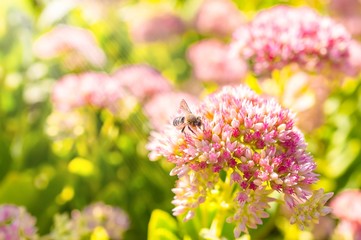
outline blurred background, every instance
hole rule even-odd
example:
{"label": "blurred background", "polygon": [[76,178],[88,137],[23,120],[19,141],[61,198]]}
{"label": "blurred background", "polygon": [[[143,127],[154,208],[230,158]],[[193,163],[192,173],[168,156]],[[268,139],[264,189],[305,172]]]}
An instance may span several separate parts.
{"label": "blurred background", "polygon": [[[1,0],[0,8],[0,204],[11,204],[24,207],[36,220],[37,235],[54,239],[157,239],[148,236],[148,226],[152,212],[158,208],[165,214],[171,214],[175,177],[169,175],[172,165],[165,161],[150,162],[146,146],[151,130],[161,130],[175,115],[179,102],[183,97],[193,109],[203,97],[225,85],[246,84],[260,93],[276,97],[281,104],[297,112],[300,128],[305,134],[309,150],[315,158],[320,179],[318,186],[337,194],[348,189],[359,189],[361,185],[361,130],[359,126],[361,118],[361,88],[359,70],[351,76],[345,75],[325,85],[324,75],[295,70],[291,67],[279,69],[263,80],[247,69],[247,63],[240,59],[228,60],[228,46],[236,29],[254,18],[259,11],[280,4],[310,7],[323,16],[327,16],[344,25],[357,45],[361,38],[361,2],[356,0],[262,1],[190,0],[142,0]],[[304,232],[290,226],[283,216],[274,215],[272,223],[261,229],[259,235],[271,239],[329,239],[339,220],[331,215],[321,222],[325,227]],[[114,235],[106,226],[79,231],[78,235],[71,235],[72,228],[66,224],[81,215],[86,218],[86,208],[96,203],[108,208],[107,212],[120,222]],[[195,232],[179,229],[174,232],[175,239],[199,239]],[[361,48],[355,48],[354,64],[360,68]]]}

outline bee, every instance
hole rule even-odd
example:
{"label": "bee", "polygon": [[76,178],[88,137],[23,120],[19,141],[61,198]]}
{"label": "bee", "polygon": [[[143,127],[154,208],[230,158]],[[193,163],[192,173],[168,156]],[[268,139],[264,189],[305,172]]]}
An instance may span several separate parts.
{"label": "bee", "polygon": [[179,129],[181,129],[182,134],[187,126],[192,133],[194,133],[195,135],[194,128],[199,127],[203,126],[202,125],[201,117],[197,116],[194,115],[190,110],[188,106],[188,105],[184,99],[182,99],[180,103],[180,107],[179,108],[183,114],[186,114],[184,116],[180,116],[175,118],[173,121],[173,125]]}

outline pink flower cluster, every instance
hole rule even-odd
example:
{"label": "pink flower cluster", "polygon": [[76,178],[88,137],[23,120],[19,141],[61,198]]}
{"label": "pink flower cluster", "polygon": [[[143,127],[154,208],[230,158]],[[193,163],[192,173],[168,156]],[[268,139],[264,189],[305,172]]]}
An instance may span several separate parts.
{"label": "pink flower cluster", "polygon": [[102,49],[98,47],[95,38],[91,32],[85,29],[77,27],[65,25],[59,25],[49,32],[46,33],[38,39],[34,44],[34,51],[37,56],[44,59],[48,59],[60,56],[60,55],[67,53],[71,55],[67,59],[69,64],[76,65],[84,65],[85,61],[95,66],[100,67],[104,66],[106,62],[106,58],[105,54]]}
{"label": "pink flower cluster", "polygon": [[67,111],[84,106],[90,106],[113,109],[118,101],[124,96],[124,92],[121,83],[107,74],[94,72],[88,72],[77,75],[75,74],[70,74],[65,76],[58,81],[53,88],[52,99],[55,106],[58,110]]}
{"label": "pink flower cluster", "polygon": [[[177,206],[173,209],[174,215],[186,214],[185,220],[192,218],[197,207],[211,196],[218,183],[222,181],[220,177],[220,172],[225,172],[230,180],[228,184],[237,189],[232,195],[229,203],[229,212],[234,212],[227,220],[236,224],[234,232],[236,237],[249,228],[255,228],[262,223],[262,218],[268,217],[266,210],[274,199],[269,196],[272,191],[282,192],[285,200],[292,213],[291,222],[297,224],[301,229],[331,211],[323,205],[333,194],[324,194],[322,189],[313,192],[309,189],[318,179],[314,172],[316,165],[312,158],[307,151],[303,135],[294,125],[294,115],[288,110],[281,107],[275,100],[262,98],[247,87],[241,85],[237,87],[225,87],[218,92],[208,96],[194,113],[202,118],[202,127],[183,133],[170,125],[162,131],[152,133],[151,139],[147,146],[150,151],[149,157],[153,160],[163,157],[176,165],[170,174],[178,176],[177,184],[173,191],[175,195],[173,203]],[[211,199],[217,199],[214,195]]]}
{"label": "pink flower cluster", "polygon": [[335,197],[332,201],[330,205],[332,209],[333,215],[337,217],[340,221],[336,229],[335,234],[339,236],[343,236],[343,239],[350,239],[361,240],[361,190],[347,190],[342,192]]}
{"label": "pink flower cluster", "polygon": [[347,73],[353,72],[348,62],[349,52],[349,45],[351,41],[351,36],[343,26],[335,22],[331,18],[321,16],[311,9],[305,7],[299,8],[295,8],[287,6],[278,6],[261,12],[247,25],[241,26],[234,34],[234,39],[232,46],[235,55],[239,55],[248,61],[252,70],[258,75],[262,75],[269,74],[272,70],[281,68],[291,63],[295,63],[309,71],[330,70],[335,70]]}
{"label": "pink flower cluster", "polygon": [[137,64],[133,65],[124,66],[116,71],[112,76],[119,81],[120,84],[140,101],[144,101],[145,99],[150,98],[159,93],[169,92],[172,88],[168,80],[159,72],[153,68],[147,65],[143,64]]}
{"label": "pink flower cluster", "polygon": [[105,204],[101,202],[97,202],[86,207],[81,211],[77,210],[73,210],[70,217],[65,214],[56,216],[54,227],[50,235],[50,239],[69,239],[73,240],[94,238],[94,236],[90,237],[95,229],[103,229],[109,239],[120,240],[124,238],[124,233],[128,230],[130,223],[129,219],[126,213],[120,208]]}
{"label": "pink flower cluster", "polygon": [[99,202],[90,205],[83,209],[83,211],[76,211],[78,210],[72,212],[72,222],[74,225],[83,226],[85,227],[85,231],[90,231],[94,230],[98,226],[102,226],[106,230],[108,235],[110,239],[116,239],[118,240],[123,239],[124,232],[129,228],[129,220],[127,215],[122,209]]}
{"label": "pink flower cluster", "polygon": [[213,34],[222,37],[230,37],[234,30],[242,24],[244,20],[242,15],[233,2],[229,0],[204,0],[197,13],[194,24],[196,29],[203,34]]}
{"label": "pink flower cluster", "polygon": [[163,13],[143,20],[136,24],[132,28],[132,36],[136,42],[146,42],[163,41],[175,36],[182,34],[185,30],[186,27],[185,24],[181,18],[173,14],[169,13]]}
{"label": "pink flower cluster", "polygon": [[14,205],[9,204],[5,205],[0,205],[0,239],[12,240],[25,239],[36,239],[36,235],[37,229],[35,225],[36,221],[34,217],[29,214],[25,209],[26,208],[16,206]]}
{"label": "pink flower cluster", "polygon": [[214,81],[220,84],[238,83],[239,84],[244,77],[246,73],[247,69],[246,63],[240,58],[236,57],[232,57],[229,50],[229,46],[217,40],[213,39],[211,40],[205,40],[198,42],[191,46],[188,50],[188,58],[193,67],[193,71],[196,78],[205,82],[210,81]]}

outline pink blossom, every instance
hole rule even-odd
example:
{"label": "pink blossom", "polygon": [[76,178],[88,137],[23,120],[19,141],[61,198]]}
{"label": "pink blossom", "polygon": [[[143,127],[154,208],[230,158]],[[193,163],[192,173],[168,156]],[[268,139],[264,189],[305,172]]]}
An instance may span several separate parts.
{"label": "pink blossom", "polygon": [[79,65],[83,65],[87,62],[95,66],[100,67],[104,66],[106,62],[106,57],[102,49],[98,47],[94,35],[88,30],[77,27],[65,25],[58,25],[53,29],[42,36],[34,42],[34,51],[36,56],[43,59],[48,59],[52,58],[57,57],[63,54],[67,54],[68,56],[67,60],[68,64]]}
{"label": "pink blossom", "polygon": [[10,204],[0,205],[0,239],[12,240],[25,239],[36,239],[36,235],[37,229],[35,225],[36,219],[28,213],[24,207],[20,207]]}
{"label": "pink blossom", "polygon": [[203,34],[212,34],[223,37],[226,36],[230,36],[234,30],[242,24],[244,20],[242,15],[233,2],[229,0],[205,0],[198,11],[195,21],[195,26],[198,31]]}
{"label": "pink blossom", "polygon": [[361,240],[361,190],[354,190],[346,190],[338,194],[332,201],[330,205],[333,211],[333,215],[337,217],[340,221],[337,227],[336,226],[335,234],[340,237],[342,236],[344,237],[348,236],[350,239],[354,239]]}
{"label": "pink blossom", "polygon": [[358,0],[331,0],[329,4],[329,8],[331,12],[337,20],[343,24],[352,35],[359,37],[361,36],[361,2]]}
{"label": "pink blossom", "polygon": [[322,70],[324,71],[343,72],[347,73],[351,71],[348,61],[351,36],[343,26],[326,17],[321,16],[311,9],[305,7],[297,8],[286,6],[278,6],[260,12],[248,25],[241,26],[234,34],[234,39],[232,46],[234,53],[245,59],[249,62],[251,69],[258,75],[264,75],[268,74],[275,69],[279,69],[291,63],[296,63],[303,68],[313,72]]}
{"label": "pink blossom", "polygon": [[113,78],[117,79],[123,87],[136,97],[141,101],[142,101],[155,95],[156,94],[163,93],[167,92],[171,90],[171,86],[168,80],[161,75],[158,71],[147,65],[140,65],[131,65],[122,67],[113,74]]}
{"label": "pink blossom", "polygon": [[232,197],[233,201],[228,203],[233,213],[227,220],[236,224],[235,237],[249,228],[255,228],[262,223],[262,218],[268,217],[266,210],[274,199],[269,196],[272,191],[283,192],[285,202],[293,215],[292,223],[297,223],[300,227],[310,225],[309,218],[302,219],[297,217],[303,215],[311,216],[315,221],[317,216],[322,216],[328,213],[328,209],[323,206],[327,200],[333,194],[324,194],[322,189],[313,192],[309,189],[318,179],[314,172],[316,165],[306,149],[306,145],[303,135],[294,125],[294,114],[287,109],[281,107],[275,100],[263,98],[243,85],[236,87],[224,87],[218,92],[208,96],[193,113],[202,118],[202,127],[194,128],[192,132],[186,130],[184,134],[169,124],[161,131],[152,133],[150,141],[147,147],[150,151],[149,157],[153,160],[163,157],[176,165],[170,174],[178,176],[173,204],[176,206],[173,210],[174,215],[185,214],[185,220],[191,219],[195,212],[195,208],[205,201],[220,180],[219,174],[222,170],[232,177],[231,184],[237,188]]}
{"label": "pink blossom", "polygon": [[194,44],[189,48],[188,53],[188,58],[190,62],[193,66],[193,71],[196,78],[203,81],[214,81],[220,84],[239,83],[241,82],[245,75],[247,70],[247,67],[244,61],[239,58],[233,57],[229,54],[229,46],[217,40],[211,39],[213,40],[204,40]]}
{"label": "pink blossom", "polygon": [[163,41],[175,36],[182,34],[185,30],[186,27],[185,24],[181,18],[173,14],[169,13],[158,14],[158,15],[147,18],[134,24],[133,25],[131,31],[133,37],[136,42],[146,42]]}
{"label": "pink blossom", "polygon": [[107,108],[114,110],[118,101],[124,96],[124,91],[119,81],[115,78],[113,78],[103,73],[93,72],[88,72],[77,75],[75,74],[70,74],[63,77],[56,83],[53,89],[52,98],[55,107],[59,110],[65,111],[84,106],[92,106],[100,108]]}
{"label": "pink blossom", "polygon": [[152,127],[160,131],[162,127],[173,120],[176,115],[178,110],[177,107],[179,103],[182,99],[186,99],[187,103],[191,106],[198,105],[199,100],[195,97],[189,94],[181,92],[166,92],[168,93],[158,94],[154,96],[145,103],[144,108],[145,113],[148,117]]}
{"label": "pink blossom", "polygon": [[64,214],[55,216],[55,225],[50,235],[52,239],[88,239],[95,229],[100,227],[104,229],[109,239],[119,240],[123,239],[125,231],[129,229],[130,222],[127,214],[120,208],[105,204],[101,202],[97,202],[87,206],[81,211],[77,210],[73,210],[70,217]]}

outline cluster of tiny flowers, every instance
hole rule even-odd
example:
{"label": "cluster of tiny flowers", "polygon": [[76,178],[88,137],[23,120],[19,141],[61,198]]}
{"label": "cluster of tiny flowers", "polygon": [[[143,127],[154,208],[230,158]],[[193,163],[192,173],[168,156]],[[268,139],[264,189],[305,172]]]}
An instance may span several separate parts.
{"label": "cluster of tiny flowers", "polygon": [[245,62],[240,58],[232,56],[229,51],[229,45],[224,44],[220,41],[213,39],[206,40],[200,41],[192,45],[188,50],[187,56],[193,68],[193,72],[196,78],[202,81],[214,81],[220,84],[240,83],[246,74],[247,66]]}
{"label": "cluster of tiny flowers", "polygon": [[67,111],[84,106],[92,106],[102,108],[107,108],[111,109],[114,108],[117,101],[124,97],[124,92],[122,89],[121,83],[117,79],[107,75],[108,74],[93,72],[88,72],[77,75],[78,74],[69,74],[60,79],[54,86],[52,94],[52,99],[55,106],[58,110]]}
{"label": "cluster of tiny flowers", "polygon": [[147,42],[164,41],[169,39],[172,37],[182,34],[186,28],[185,24],[181,18],[171,13],[164,13],[142,20],[144,21],[140,21],[132,27],[132,33],[133,39],[137,42]]}
{"label": "cluster of tiny flowers", "polygon": [[35,225],[36,221],[35,218],[30,215],[24,208],[13,205],[7,204],[9,205],[0,205],[0,239],[12,240],[25,239],[35,239],[36,235],[37,229]]}
{"label": "cluster of tiny flowers", "polygon": [[99,202],[88,206],[81,211],[77,210],[73,210],[70,220],[66,215],[58,215],[55,219],[55,226],[50,235],[52,239],[69,239],[74,240],[83,239],[87,239],[94,234],[94,231],[101,229],[106,232],[107,239],[119,240],[123,238],[125,232],[129,227],[129,219],[126,213],[122,209]]}
{"label": "cluster of tiny flowers", "polygon": [[234,216],[229,216],[228,221],[236,224],[234,233],[237,238],[241,232],[246,232],[248,228],[253,228],[262,223],[262,218],[268,217],[266,210],[274,199],[268,196],[275,191],[283,193],[284,199],[292,214],[296,216],[298,225],[308,225],[309,219],[298,217],[312,208],[312,217],[321,216],[327,213],[327,208],[322,205],[330,196],[323,196],[319,191],[314,193],[309,189],[318,179],[314,171],[316,166],[312,158],[306,150],[306,144],[302,134],[294,125],[294,115],[287,109],[282,108],[275,100],[263,98],[248,88],[242,85],[237,87],[226,86],[220,91],[207,97],[194,113],[202,118],[202,127],[183,133],[171,126],[166,127],[160,132],[153,132],[147,147],[150,151],[149,157],[153,161],[163,156],[176,165],[170,174],[179,176],[174,190],[175,196],[173,203],[177,206],[173,210],[175,215],[185,214],[185,220],[191,219],[195,212],[195,208],[204,202],[221,179],[219,173],[223,171],[227,173],[230,179],[230,183],[238,189],[232,196],[233,202],[229,204]]}
{"label": "cluster of tiny flowers", "polygon": [[343,239],[357,239],[357,240],[361,239],[361,191],[355,189],[353,190],[348,190],[344,191],[339,194],[331,201],[330,206],[332,209],[332,214],[340,220],[337,226],[335,231],[335,235]]}
{"label": "cluster of tiny flowers", "polygon": [[169,92],[172,88],[168,80],[159,72],[155,69],[147,65],[143,64],[137,64],[135,65],[130,65],[124,66],[116,71],[112,76],[119,81],[122,86],[140,101],[144,101],[159,93]]}
{"label": "cluster of tiny flowers", "polygon": [[287,6],[278,6],[261,12],[247,25],[241,26],[234,34],[234,40],[232,44],[234,54],[239,55],[248,61],[253,71],[258,75],[264,75],[275,69],[279,69],[291,63],[295,63],[309,71],[327,70],[331,69],[346,73],[353,73],[353,69],[348,62],[349,52],[349,47],[351,40],[351,36],[344,27],[327,17],[322,17],[313,10],[305,7],[299,8],[295,8]]}
{"label": "cluster of tiny flowers", "polygon": [[196,16],[194,23],[196,30],[203,34],[211,34],[216,35],[222,37],[226,37],[231,36],[232,32],[243,23],[244,19],[241,13],[233,2],[229,0],[207,0],[202,3],[199,9]]}
{"label": "cluster of tiny flowers", "polygon": [[62,54],[66,53],[70,54],[68,61],[69,64],[74,64],[76,65],[81,64],[85,61],[90,63],[95,66],[101,67],[105,65],[106,61],[106,56],[102,49],[98,47],[94,36],[90,31],[77,27],[65,25],[57,25],[54,29],[50,31],[41,36],[34,44],[34,52],[37,57],[44,59],[48,59],[60,56]]}

